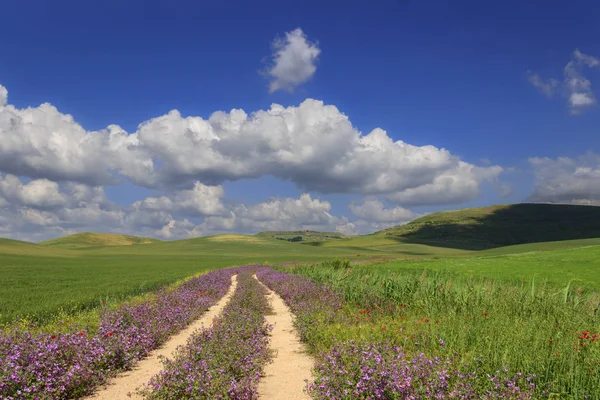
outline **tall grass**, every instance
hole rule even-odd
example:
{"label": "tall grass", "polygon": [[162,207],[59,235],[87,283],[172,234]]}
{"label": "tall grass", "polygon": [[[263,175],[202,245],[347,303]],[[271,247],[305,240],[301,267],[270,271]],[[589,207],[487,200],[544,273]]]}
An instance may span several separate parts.
{"label": "tall grass", "polygon": [[457,358],[459,363],[466,367],[476,364],[484,370],[493,373],[506,367],[512,370],[537,375],[542,382],[550,384],[550,391],[556,396],[571,398],[600,398],[600,323],[598,313],[600,297],[597,292],[571,289],[570,285],[561,288],[533,280],[519,284],[482,278],[469,278],[443,271],[428,271],[392,270],[376,266],[366,267],[350,266],[339,261],[316,265],[298,266],[287,271],[330,285],[344,294],[347,304],[340,310],[352,316],[355,323],[324,326],[321,335],[323,348],[330,346],[334,339],[363,341],[388,340],[401,347],[408,353]]}

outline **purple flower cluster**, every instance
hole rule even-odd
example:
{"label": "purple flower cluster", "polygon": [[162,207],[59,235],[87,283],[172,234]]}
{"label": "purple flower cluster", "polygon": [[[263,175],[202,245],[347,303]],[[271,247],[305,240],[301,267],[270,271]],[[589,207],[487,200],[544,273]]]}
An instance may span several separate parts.
{"label": "purple flower cluster", "polygon": [[[518,400],[533,399],[536,387],[531,381],[532,377],[526,378],[520,375],[507,376],[507,371],[497,371],[493,376],[476,371],[464,374],[453,368],[452,361],[439,358],[428,358],[421,354],[408,358],[400,348],[384,343],[358,344],[351,341],[336,344],[322,357],[315,370],[316,380],[308,385],[308,393],[315,399],[488,399],[511,399]],[[482,386],[482,379],[488,383]]]}
{"label": "purple flower cluster", "polygon": [[268,348],[268,333],[273,328],[266,324],[264,315],[271,310],[265,295],[265,290],[252,276],[256,268],[249,267],[238,269],[238,285],[236,291],[221,316],[217,317],[210,328],[203,329],[192,336],[186,345],[180,348],[174,359],[164,359],[164,370],[150,380],[149,386],[141,391],[147,399],[189,399],[208,398],[257,399],[257,385],[264,366],[270,359],[270,352]]}
{"label": "purple flower cluster", "polygon": [[84,330],[69,333],[45,334],[33,334],[19,329],[0,331],[0,399],[69,399],[81,397],[91,392],[94,387],[102,383],[119,371],[131,368],[133,364],[166,341],[168,337],[184,328],[224,296],[231,283],[232,270],[217,270],[190,280],[175,289],[162,289],[151,299],[137,305],[125,304],[117,310],[104,310],[98,331],[90,335]]}
{"label": "purple flower cluster", "polygon": [[[535,376],[525,378],[521,374],[509,375],[507,370],[499,371],[492,375],[485,374],[477,365],[456,369],[453,360],[438,358],[428,358],[423,353],[409,358],[401,349],[385,342],[371,343],[358,343],[348,341],[334,343],[329,350],[317,355],[319,361],[314,371],[315,381],[308,383],[307,390],[314,399],[443,399],[447,398],[468,399],[531,399],[537,389],[533,382]],[[322,332],[327,330],[328,325],[352,323],[340,310],[343,299],[342,295],[328,287],[303,277],[263,268],[257,274],[260,280],[280,295],[296,315],[295,322],[304,340],[316,350],[325,342]]]}

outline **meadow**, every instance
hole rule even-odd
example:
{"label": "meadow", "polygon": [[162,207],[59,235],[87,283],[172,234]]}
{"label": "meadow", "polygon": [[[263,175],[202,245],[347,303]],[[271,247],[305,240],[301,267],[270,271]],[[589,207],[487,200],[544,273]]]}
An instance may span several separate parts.
{"label": "meadow", "polygon": [[[173,242],[162,242],[121,246],[83,246],[77,237],[68,242],[62,241],[60,246],[38,245],[20,242],[7,246],[11,252],[4,251],[0,245],[0,275],[2,279],[0,290],[0,324],[10,323],[17,318],[43,325],[83,312],[98,309],[103,302],[110,306],[179,281],[187,277],[217,268],[254,263],[296,261],[315,261],[329,259],[331,253],[323,249],[309,248],[282,241],[263,239],[249,242],[243,236],[221,239],[202,238]],[[337,253],[351,255],[349,251]]]}
{"label": "meadow", "polygon": [[[444,367],[465,375],[479,371],[473,387],[489,387],[488,375],[500,374],[499,381],[520,376],[529,377],[528,382],[536,386],[535,397],[584,398],[598,398],[600,391],[600,321],[598,317],[600,294],[597,290],[584,290],[567,284],[563,287],[531,281],[524,284],[508,279],[492,279],[467,275],[463,272],[406,268],[395,268],[391,265],[357,266],[339,260],[322,264],[277,268],[280,272],[291,273],[321,284],[340,294],[342,299],[339,305],[332,305],[329,311],[315,305],[313,311],[300,310],[300,325],[305,339],[319,359],[324,360],[325,381],[331,379],[332,370],[327,364],[333,348],[351,352],[337,361],[347,367],[365,362],[356,359],[352,352],[377,351],[384,342],[388,352],[395,348],[402,349],[402,359],[423,356],[430,360],[452,360]],[[527,255],[515,256],[526,260]]]}
{"label": "meadow", "polygon": [[[44,244],[0,240],[0,273],[3,283],[0,289],[0,324],[9,323],[19,318],[41,325],[79,313],[97,309],[101,303],[118,304],[126,299],[146,293],[193,275],[217,268],[255,263],[318,262],[337,257],[353,260],[365,260],[370,263],[392,260],[401,260],[385,265],[391,268],[451,270],[467,274],[484,274],[491,277],[501,276],[514,279],[555,279],[562,283],[572,279],[574,284],[589,285],[600,284],[600,276],[593,267],[595,263],[593,251],[568,250],[589,246],[600,245],[600,239],[591,239],[518,245],[482,251],[473,251],[403,243],[385,236],[361,236],[307,244],[292,243],[263,236],[226,235],[169,242],[123,245],[100,245],[96,242],[88,243],[80,235]],[[109,235],[103,235],[108,244],[116,240]],[[497,255],[503,257],[503,253],[519,255],[495,259]],[[545,252],[561,248],[565,253]]]}
{"label": "meadow", "polygon": [[[78,234],[36,244],[0,238],[0,351],[10,363],[0,365],[0,393],[17,393],[21,384],[33,390],[53,393],[62,377],[49,375],[43,388],[35,386],[36,377],[47,372],[31,359],[39,347],[48,351],[47,360],[67,370],[80,362],[68,355],[80,352],[94,354],[81,369],[83,375],[63,385],[74,399],[88,392],[119,370],[129,368],[140,358],[199,315],[225,291],[228,278],[237,273],[242,284],[212,330],[198,332],[183,355],[166,364],[164,373],[153,378],[153,389],[145,392],[147,398],[168,398],[169,393],[194,387],[197,392],[236,396],[253,396],[268,357],[265,295],[250,277],[255,272],[262,282],[281,295],[296,316],[296,327],[317,363],[307,390],[313,398],[457,398],[463,399],[600,398],[600,238],[589,237],[596,231],[567,229],[569,240],[537,242],[532,229],[522,228],[519,235],[474,241],[473,230],[483,230],[492,236],[495,229],[504,230],[508,223],[491,218],[488,210],[441,213],[438,219],[428,216],[404,227],[356,237],[312,232],[264,232],[257,235],[221,235],[168,242],[122,235]],[[216,290],[198,303],[199,307],[181,302],[193,295],[189,288],[205,293],[212,279]],[[533,212],[533,217],[555,237],[561,225]],[[205,379],[225,367],[231,372],[227,381]],[[449,232],[454,232],[453,246],[433,245]],[[590,211],[570,208],[563,215],[589,217]],[[13,379],[14,357],[23,372]],[[422,241],[423,229],[434,234]],[[255,263],[247,268],[226,268]],[[303,240],[287,241],[304,235]],[[206,357],[216,362],[203,363]]]}

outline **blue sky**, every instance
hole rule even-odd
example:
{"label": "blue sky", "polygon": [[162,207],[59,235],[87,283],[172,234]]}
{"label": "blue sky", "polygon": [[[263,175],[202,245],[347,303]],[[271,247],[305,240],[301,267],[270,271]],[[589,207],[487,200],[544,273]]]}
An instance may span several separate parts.
{"label": "blue sky", "polygon": [[[34,240],[82,230],[125,232],[172,238],[229,231],[250,232],[262,229],[285,227],[336,229],[351,233],[363,233],[407,221],[423,213],[446,209],[530,200],[595,204],[600,200],[599,115],[595,92],[599,79],[597,5],[593,1],[555,2],[412,1],[408,0],[290,2],[225,0],[217,2],[151,1],[58,2],[26,1],[4,4],[0,29],[0,84],[9,91],[4,119],[0,115],[0,226],[0,235]],[[151,137],[137,132],[139,124],[177,109],[182,117],[200,117],[207,121],[213,112],[243,109],[250,120],[254,111],[269,109],[273,103],[298,110],[307,98],[324,102],[302,112],[302,118],[319,120],[324,133],[310,131],[316,155],[306,157],[308,133],[299,128],[286,133],[304,144],[294,147],[302,166],[290,161],[259,162],[261,158],[280,157],[281,144],[271,122],[262,124],[256,138],[243,129],[228,147],[221,140],[216,159],[170,138],[186,132],[174,130],[151,143],[143,142],[132,154],[98,143],[84,147],[85,134],[64,134],[66,139],[52,142],[52,133],[71,129],[50,120],[62,118],[45,109],[28,115],[25,108],[50,103],[60,115],[70,114],[86,133],[117,125],[132,139]],[[368,135],[375,128],[383,129],[387,138],[414,146],[409,155],[393,145],[355,161],[353,144],[342,155],[335,145]],[[138,158],[156,163],[146,176],[126,162]],[[262,156],[251,159],[237,152],[260,142]],[[338,115],[345,115],[357,135],[354,139],[344,126],[330,125]],[[436,150],[432,166],[422,160],[422,146],[433,146]],[[237,167],[222,175],[216,163],[224,156]],[[101,181],[95,178],[103,168],[118,177],[119,183]],[[283,54],[280,76],[276,77],[276,39]],[[322,164],[330,172],[335,164],[340,170],[321,180],[317,166]],[[341,135],[327,145],[318,142],[324,134]],[[282,90],[268,90],[273,81],[284,82]],[[201,159],[193,169],[182,158]],[[454,176],[455,186],[439,176]],[[289,35],[302,46],[292,49]],[[327,105],[336,107],[336,112],[322,110]],[[10,119],[19,118],[18,130]]]}

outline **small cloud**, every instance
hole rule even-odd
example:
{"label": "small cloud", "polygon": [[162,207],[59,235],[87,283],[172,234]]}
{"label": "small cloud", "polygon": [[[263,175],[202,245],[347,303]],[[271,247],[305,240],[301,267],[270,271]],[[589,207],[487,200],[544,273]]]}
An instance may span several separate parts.
{"label": "small cloud", "polygon": [[584,77],[583,72],[584,68],[594,68],[600,66],[600,59],[583,53],[577,48],[573,53],[572,58],[564,68],[564,77],[562,82],[552,78],[545,80],[537,74],[530,71],[528,73],[528,81],[543,94],[548,97],[552,97],[554,93],[561,92],[567,100],[570,114],[574,115],[578,115],[585,109],[598,104],[592,89],[591,81]]}
{"label": "small cloud", "polygon": [[273,64],[264,73],[272,80],[269,84],[269,91],[272,93],[278,90],[293,91],[296,87],[310,79],[315,73],[317,68],[315,64],[321,51],[316,43],[311,43],[300,27],[294,30],[286,33],[284,39],[275,39],[272,45],[274,52],[272,56]]}
{"label": "small cloud", "polygon": [[552,97],[555,92],[559,86],[559,82],[555,79],[545,80],[535,73],[530,72],[529,70],[528,75],[528,79],[530,83],[540,91],[540,92],[548,97]]}

